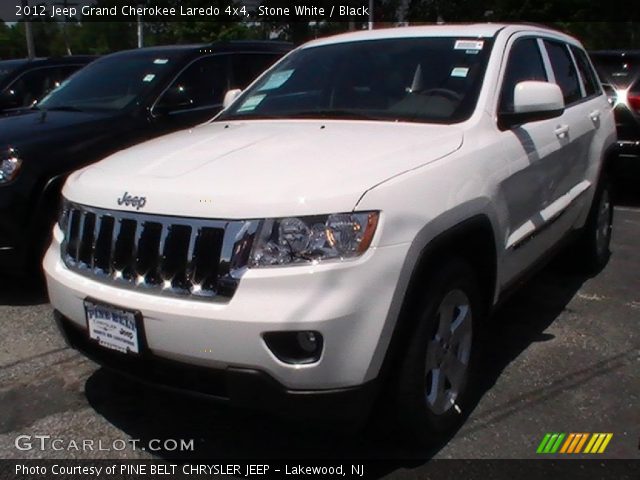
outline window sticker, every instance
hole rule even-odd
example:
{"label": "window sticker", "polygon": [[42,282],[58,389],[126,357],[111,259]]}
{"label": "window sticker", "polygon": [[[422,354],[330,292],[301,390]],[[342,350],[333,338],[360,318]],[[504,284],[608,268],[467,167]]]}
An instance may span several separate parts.
{"label": "window sticker", "polygon": [[169,60],[165,58],[156,58],[153,63],[158,65],[162,65],[167,64]]}
{"label": "window sticker", "polygon": [[455,50],[465,50],[466,53],[475,52],[482,50],[484,45],[484,41],[480,40],[479,41],[473,40],[456,40],[454,47]]}
{"label": "window sticker", "polygon": [[154,74],[148,74],[143,78],[143,82],[149,82],[153,81],[153,79],[157,76]]}
{"label": "window sticker", "polygon": [[466,78],[468,74],[469,70],[469,68],[465,67],[456,67],[452,69],[451,73],[451,77]]}
{"label": "window sticker", "polygon": [[266,97],[265,93],[260,95],[254,95],[248,98],[237,111],[238,113],[250,111],[254,110],[262,101]]}
{"label": "window sticker", "polygon": [[259,91],[270,90],[274,89],[279,87],[287,81],[294,71],[291,69],[273,73],[262,87],[260,87]]}

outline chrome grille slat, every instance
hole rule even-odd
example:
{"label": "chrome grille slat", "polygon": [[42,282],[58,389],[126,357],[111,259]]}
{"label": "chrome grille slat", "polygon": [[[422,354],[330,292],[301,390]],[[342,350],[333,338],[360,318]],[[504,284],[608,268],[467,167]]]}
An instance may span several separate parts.
{"label": "chrome grille slat", "polygon": [[80,252],[82,243],[82,239],[84,235],[84,227],[87,215],[87,212],[81,212],[80,217],[78,230],[77,241],[75,247],[75,253],[74,257],[76,261],[80,261]]}
{"label": "chrome grille slat", "polygon": [[258,220],[242,220],[232,221],[173,217],[124,211],[112,211],[65,202],[60,222],[66,224],[61,250],[62,259],[67,267],[78,273],[101,282],[153,294],[216,301],[229,301],[246,267],[246,262],[233,258],[234,245],[239,241],[238,232],[243,231],[243,241],[252,240],[259,224]]}
{"label": "chrome grille slat", "polygon": [[79,242],[79,234],[80,236],[79,228],[80,218],[83,212],[77,211],[73,211],[70,215],[68,223],[68,241],[66,250],[70,260],[70,262],[74,264],[77,263],[77,246]]}
{"label": "chrome grille slat", "polygon": [[96,217],[93,213],[87,212],[83,212],[80,230],[80,240],[77,246],[77,258],[79,263],[84,266],[89,266],[91,263],[94,227]]}
{"label": "chrome grille slat", "polygon": [[115,277],[116,268],[115,267],[115,259],[117,242],[121,224],[121,218],[114,218],[114,221],[111,232],[111,237],[109,253],[108,268],[108,272],[111,276]]}
{"label": "chrome grille slat", "polygon": [[112,216],[100,216],[101,220],[100,222],[101,226],[96,243],[96,249],[93,254],[94,256],[94,264],[95,266],[93,270],[102,274],[109,274],[110,270],[110,249],[113,225],[114,220]]}
{"label": "chrome grille slat", "polygon": [[136,271],[138,272],[138,284],[144,287],[153,285],[153,277],[155,270],[155,265],[157,265],[158,257],[161,224],[149,221],[145,221],[140,238],[140,244],[137,251]]}
{"label": "chrome grille slat", "polygon": [[135,277],[135,269],[133,265],[133,258],[134,244],[136,235],[135,233],[139,222],[129,219],[122,219],[120,223],[120,228],[118,234],[118,239],[116,243],[116,250],[114,256],[114,266],[117,272],[120,272],[120,275],[128,281]]}
{"label": "chrome grille slat", "polygon": [[127,265],[127,269],[130,273],[132,279],[136,282],[139,273],[137,269],[138,248],[143,230],[144,222],[136,222],[135,225],[134,235],[133,236],[134,238],[131,246],[130,257],[129,261]]}
{"label": "chrome grille slat", "polygon": [[191,290],[193,292],[194,281],[195,265],[195,249],[196,243],[201,231],[200,227],[194,226],[191,229],[188,247],[187,252],[187,257],[188,261],[186,266],[185,275],[187,281],[192,285]]}
{"label": "chrome grille slat", "polygon": [[166,288],[166,285],[162,276],[162,270],[165,256],[166,242],[170,232],[170,226],[163,223],[161,227],[159,239],[159,243],[157,251],[157,255],[152,272],[153,277],[155,282],[162,284],[163,288]]}
{"label": "chrome grille slat", "polygon": [[92,270],[95,269],[95,261],[96,249],[98,238],[102,224],[102,216],[95,215],[94,227],[93,238],[91,248],[91,261],[89,266]]}

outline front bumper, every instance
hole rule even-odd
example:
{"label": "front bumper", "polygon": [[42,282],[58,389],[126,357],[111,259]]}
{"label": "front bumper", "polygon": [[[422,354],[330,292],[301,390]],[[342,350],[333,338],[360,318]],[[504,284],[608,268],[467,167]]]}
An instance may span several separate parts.
{"label": "front bumper", "polygon": [[50,234],[50,226],[42,221],[49,219],[48,213],[56,206],[44,200],[45,194],[37,189],[32,176],[24,170],[14,182],[0,186],[0,269],[3,273],[20,274],[24,273],[26,269],[39,263],[37,256],[40,252],[41,243]]}
{"label": "front bumper", "polygon": [[319,418],[331,413],[331,419],[345,421],[364,418],[370,410],[377,394],[378,382],[372,381],[357,387],[326,390],[289,390],[261,370],[240,368],[213,369],[195,366],[158,357],[148,352],[139,357],[131,358],[116,352],[102,348],[89,340],[84,330],[55,310],[54,318],[59,329],[69,346],[78,350],[97,363],[108,369],[141,383],[154,387],[216,401],[227,402],[240,407],[290,414],[296,417]]}
{"label": "front bumper", "polygon": [[[286,390],[331,390],[357,387],[377,378],[392,328],[385,328],[391,319],[390,308],[408,245],[404,244],[371,249],[358,260],[341,263],[250,270],[244,275],[234,296],[228,303],[220,303],[160,296],[100,283],[70,271],[61,260],[59,251],[62,233],[56,226],[53,242],[44,259],[44,265],[51,303],[72,326],[86,333],[84,300],[89,297],[93,300],[140,312],[143,319],[144,341],[152,357],[208,369],[228,371],[237,369],[259,371],[270,377]],[[295,365],[282,362],[267,347],[262,337],[264,332],[311,329],[323,334],[324,346],[320,359],[313,364]]]}
{"label": "front bumper", "polygon": [[5,271],[11,271],[16,270],[22,267],[24,252],[24,248],[19,248],[28,242],[26,215],[24,208],[27,203],[22,196],[19,195],[13,185],[9,185],[1,187],[0,192],[0,270]]}

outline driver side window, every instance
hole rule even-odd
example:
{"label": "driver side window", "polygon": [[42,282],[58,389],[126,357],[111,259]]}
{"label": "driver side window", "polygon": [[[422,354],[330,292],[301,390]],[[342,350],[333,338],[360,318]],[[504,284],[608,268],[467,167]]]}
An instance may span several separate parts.
{"label": "driver side window", "polygon": [[222,105],[224,95],[228,88],[228,55],[220,55],[201,58],[195,61],[185,69],[164,93],[158,101],[157,106],[170,111],[182,111],[218,107]]}
{"label": "driver side window", "polygon": [[58,77],[56,68],[52,67],[44,67],[29,71],[18,78],[8,89],[15,100],[15,107],[27,107],[32,105],[44,95],[56,86],[56,81]]}
{"label": "driver side window", "polygon": [[514,89],[519,82],[528,81],[548,81],[548,80],[536,38],[524,38],[516,41],[510,51],[507,65],[503,81],[499,107],[498,112],[514,113]]}

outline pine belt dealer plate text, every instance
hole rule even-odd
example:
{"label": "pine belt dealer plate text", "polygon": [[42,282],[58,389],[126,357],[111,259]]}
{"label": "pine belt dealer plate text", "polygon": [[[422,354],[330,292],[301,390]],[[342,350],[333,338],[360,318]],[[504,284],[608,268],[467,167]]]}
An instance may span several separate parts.
{"label": "pine belt dealer plate text", "polygon": [[134,312],[94,303],[90,301],[84,301],[88,330],[90,338],[98,341],[101,346],[124,353],[139,353],[139,346],[138,329],[136,321],[136,316]]}

